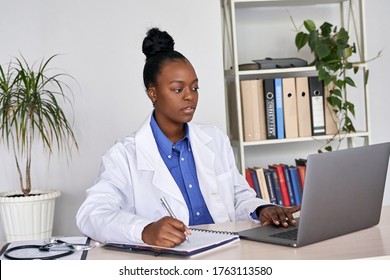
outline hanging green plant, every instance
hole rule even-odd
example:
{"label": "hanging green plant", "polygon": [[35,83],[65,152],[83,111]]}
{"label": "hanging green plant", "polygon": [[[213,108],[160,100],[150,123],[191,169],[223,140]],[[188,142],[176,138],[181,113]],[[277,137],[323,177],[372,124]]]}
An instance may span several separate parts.
{"label": "hanging green plant", "polygon": [[[295,38],[295,44],[299,51],[307,44],[314,56],[314,61],[310,64],[315,66],[318,73],[319,80],[323,80],[325,85],[331,90],[327,100],[337,117],[338,135],[341,132],[350,133],[356,131],[352,118],[355,117],[355,105],[347,100],[346,94],[348,86],[356,87],[354,80],[348,74],[351,69],[355,75],[359,70],[359,63],[353,63],[349,61],[351,57],[356,51],[355,43],[350,44],[348,31],[343,27],[339,29],[328,22],[324,22],[318,29],[313,21],[309,19],[302,23],[308,32],[299,31]],[[367,84],[368,74],[368,70],[364,70],[364,84]],[[324,149],[331,152],[332,146],[328,145]],[[333,137],[327,144],[334,140],[337,137]],[[339,141],[343,140],[339,137]]]}

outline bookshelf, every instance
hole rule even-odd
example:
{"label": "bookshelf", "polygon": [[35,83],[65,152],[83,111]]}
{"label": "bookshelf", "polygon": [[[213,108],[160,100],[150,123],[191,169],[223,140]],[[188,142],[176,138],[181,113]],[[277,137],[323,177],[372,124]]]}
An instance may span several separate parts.
{"label": "bookshelf", "polygon": [[[290,143],[300,143],[304,146],[308,143],[315,141],[323,142],[335,136],[330,135],[277,139],[269,139],[257,141],[244,141],[243,117],[240,87],[240,81],[245,80],[317,76],[316,68],[311,66],[304,67],[250,70],[239,70],[239,65],[268,57],[280,58],[293,57],[301,58],[311,62],[314,57],[308,52],[297,52],[294,42],[296,32],[291,32],[295,25],[301,25],[305,19],[311,19],[319,25],[326,21],[348,30],[351,37],[350,41],[357,43],[357,53],[352,60],[360,62],[366,61],[365,25],[365,11],[364,0],[221,0],[221,7],[223,23],[224,71],[226,95],[227,131],[234,149],[238,167],[242,174],[245,174],[245,168],[249,167],[246,159],[248,151],[267,149],[272,149],[276,151],[283,145]],[[348,92],[348,98],[357,106],[354,122],[357,133],[342,133],[337,136],[348,148],[357,145],[368,145],[370,140],[368,87],[363,82],[363,70],[354,79],[358,78],[357,88]],[[368,66],[362,63],[360,67],[367,71]],[[312,149],[308,154],[317,152]]]}

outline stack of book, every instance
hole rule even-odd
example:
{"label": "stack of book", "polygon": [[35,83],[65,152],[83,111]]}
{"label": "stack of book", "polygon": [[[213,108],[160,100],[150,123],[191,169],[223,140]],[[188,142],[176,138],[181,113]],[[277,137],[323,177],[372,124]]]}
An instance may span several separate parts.
{"label": "stack of book", "polygon": [[295,166],[291,166],[284,164],[272,164],[268,165],[268,168],[256,167],[246,168],[245,173],[246,179],[251,187],[256,192],[257,196],[266,201],[283,206],[289,207],[287,206],[301,205],[306,169],[306,159],[295,159],[296,164]]}
{"label": "stack of book", "polygon": [[244,141],[246,142],[270,139],[278,139],[304,137],[329,134],[334,134],[338,131],[337,124],[337,117],[334,111],[326,100],[329,93],[328,87],[324,87],[323,81],[319,81],[317,76],[311,77],[297,77],[266,79],[246,80],[240,81],[242,109]]}

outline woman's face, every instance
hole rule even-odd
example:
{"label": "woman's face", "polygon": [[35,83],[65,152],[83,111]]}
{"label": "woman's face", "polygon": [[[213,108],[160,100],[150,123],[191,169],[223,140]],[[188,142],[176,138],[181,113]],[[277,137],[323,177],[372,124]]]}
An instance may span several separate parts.
{"label": "woman's face", "polygon": [[194,69],[190,62],[186,60],[167,61],[162,67],[155,86],[149,88],[148,91],[149,98],[154,102],[155,110],[155,115],[157,122],[161,128],[173,125],[181,125],[191,121],[195,112],[198,100],[198,79]]}

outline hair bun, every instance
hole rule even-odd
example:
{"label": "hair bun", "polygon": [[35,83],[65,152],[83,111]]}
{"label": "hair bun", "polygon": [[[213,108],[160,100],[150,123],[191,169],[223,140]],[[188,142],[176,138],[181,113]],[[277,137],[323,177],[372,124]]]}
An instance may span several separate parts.
{"label": "hair bun", "polygon": [[142,50],[146,57],[148,59],[154,55],[161,52],[173,51],[174,49],[174,45],[175,43],[173,39],[166,31],[162,31],[157,28],[151,28],[147,33],[147,35],[143,41]]}

